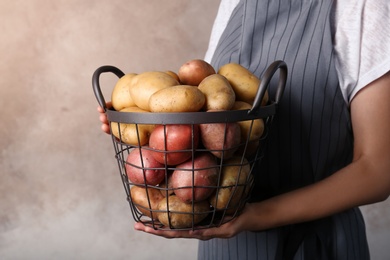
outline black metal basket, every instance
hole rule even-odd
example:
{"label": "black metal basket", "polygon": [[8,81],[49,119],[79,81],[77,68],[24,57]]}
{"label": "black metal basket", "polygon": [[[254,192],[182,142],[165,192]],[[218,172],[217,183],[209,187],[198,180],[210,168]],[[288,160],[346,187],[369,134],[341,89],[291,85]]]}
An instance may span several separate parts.
{"label": "black metal basket", "polygon": [[[220,226],[238,216],[249,198],[256,174],[253,170],[254,166],[261,160],[270,126],[285,87],[287,76],[287,65],[282,61],[275,61],[268,67],[263,76],[255,99],[251,109],[209,112],[161,113],[120,112],[107,107],[99,83],[101,73],[113,73],[120,78],[125,74],[114,66],[101,66],[93,73],[93,90],[100,106],[104,109],[111,127],[111,135],[120,174],[134,220],[157,229],[168,230],[193,230]],[[224,130],[220,138],[226,140],[228,125],[248,121],[250,125],[246,140],[233,147],[212,150],[205,147],[200,140],[199,131],[199,126],[207,124],[219,124]],[[191,141],[189,146],[180,150],[168,150],[166,140],[168,130],[174,126],[184,126],[190,131]],[[154,149],[141,141],[142,127],[149,125],[159,126],[163,134],[164,149]],[[278,85],[273,99],[271,96],[267,105],[261,107],[261,102],[267,90],[271,80],[277,70],[280,70]],[[131,126],[137,138],[137,143],[126,143],[123,137],[123,128]],[[250,138],[251,132],[257,130],[253,127],[260,119],[264,124],[264,133],[256,139]],[[187,155],[188,159],[184,163],[174,164],[168,163],[167,158],[173,154]],[[157,165],[150,165],[147,156],[151,152],[160,156],[164,161]],[[186,184],[180,185],[172,181],[174,174],[177,178],[185,178]],[[212,176],[212,184],[202,184],[200,180],[206,176]],[[135,171],[142,178],[136,180],[129,178],[129,171]],[[198,160],[209,160],[213,158],[212,163],[205,166],[198,164]],[[127,159],[131,154],[138,159],[137,163]],[[115,127],[116,135],[112,133]]]}

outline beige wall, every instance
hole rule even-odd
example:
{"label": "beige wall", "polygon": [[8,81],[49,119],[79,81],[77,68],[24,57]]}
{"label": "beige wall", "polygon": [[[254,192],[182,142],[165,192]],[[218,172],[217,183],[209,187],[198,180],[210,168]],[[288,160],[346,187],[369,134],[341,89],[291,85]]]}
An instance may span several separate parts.
{"label": "beige wall", "polygon": [[[218,1],[202,0],[193,1],[173,0],[105,0],[16,0],[10,1],[0,0],[0,103],[2,109],[0,135],[0,259],[148,259],[165,255],[164,259],[195,259],[196,241],[184,240],[167,240],[132,231],[133,222],[117,170],[110,138],[101,132],[96,110],[97,103],[91,89],[91,75],[98,66],[109,64],[114,65],[126,72],[140,72],[148,70],[177,70],[184,61],[194,58],[202,58],[207,46],[207,42]],[[390,222],[389,201],[366,210],[369,232],[375,260],[390,254],[387,245],[390,237],[388,229]],[[108,96],[116,79],[112,74],[101,78],[104,93]]]}

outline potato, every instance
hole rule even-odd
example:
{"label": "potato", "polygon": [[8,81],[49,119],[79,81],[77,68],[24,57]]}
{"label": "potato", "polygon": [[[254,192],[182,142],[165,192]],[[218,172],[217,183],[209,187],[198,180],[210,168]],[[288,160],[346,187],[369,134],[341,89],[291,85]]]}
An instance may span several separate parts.
{"label": "potato", "polygon": [[213,155],[217,157],[226,159],[232,157],[234,153],[238,150],[240,144],[241,138],[241,129],[238,123],[234,122],[229,123],[217,123],[201,124],[199,125],[200,131],[201,140],[205,148],[207,148]]}
{"label": "potato", "polygon": [[111,100],[113,108],[117,111],[118,111],[124,108],[129,107],[135,106],[135,104],[130,94],[131,81],[136,74],[134,73],[128,73],[130,74],[126,74],[119,79],[114,87],[113,92],[112,90]]}
{"label": "potato", "polygon": [[192,148],[195,149],[197,148],[199,141],[199,125],[190,125],[174,124],[172,125],[158,125],[152,132],[149,139],[149,147],[153,149],[152,154],[155,159],[156,160],[161,163],[169,165],[176,165],[182,163],[192,157]]}
{"label": "potato", "polygon": [[148,72],[144,72],[134,76],[131,82],[130,92],[131,96],[135,103],[138,107],[145,110],[150,111],[149,106],[149,99],[152,94],[159,90],[169,87],[174,86],[180,84],[176,79],[164,72],[156,71],[150,71]]}
{"label": "potato", "polygon": [[179,82],[180,82],[180,80],[178,74],[170,70],[168,70],[164,72],[166,73],[174,78]]}
{"label": "potato", "polygon": [[211,154],[207,152],[201,152],[203,153],[197,154],[193,161],[191,160],[185,162],[177,166],[172,175],[172,187],[175,193],[183,202],[188,203],[201,201],[207,199],[215,189],[218,179],[219,168],[215,157]]}
{"label": "potato", "polygon": [[210,211],[210,204],[206,201],[202,201],[193,204],[195,205],[185,203],[175,195],[172,195],[168,197],[161,200],[158,205],[158,219],[163,225],[172,228],[170,229],[188,228],[192,227],[200,222],[205,219],[208,215]]}
{"label": "potato", "polygon": [[[253,154],[257,149],[259,145],[260,139],[262,137],[264,130],[264,120],[260,118],[259,119],[243,121],[239,121],[238,124],[240,125],[241,131],[241,143],[245,143],[249,135],[249,141],[247,149],[246,154],[249,155]],[[245,102],[241,101],[236,101],[232,109],[233,110],[242,110],[251,109],[251,105]]]}
{"label": "potato", "polygon": [[146,216],[151,217],[149,218],[157,219],[157,213],[155,212],[158,208],[158,204],[164,197],[158,189],[151,187],[132,186],[130,190],[130,192],[131,200],[140,212]]}
{"label": "potato", "polygon": [[242,164],[241,162],[241,157],[236,156],[224,162],[224,165],[222,169],[221,178],[217,191],[211,196],[209,200],[211,205],[217,210],[223,210],[227,209],[226,212],[228,214],[234,214],[239,204],[242,197],[247,194],[243,193],[249,191],[249,187],[246,187],[247,182],[251,169],[249,163],[245,158]]}
{"label": "potato", "polygon": [[206,98],[205,106],[204,104],[203,109],[205,110],[230,110],[233,106],[236,99],[235,93],[232,87],[227,79],[223,76],[219,74],[212,74],[204,79],[198,86],[198,89],[203,92]]}
{"label": "potato", "polygon": [[159,189],[161,193],[164,197],[169,196],[175,193],[174,192],[172,185],[172,172],[169,172],[167,178],[159,184]]}
{"label": "potato", "polygon": [[[141,124],[137,125],[133,124],[126,124],[124,123],[110,122],[112,134],[123,142],[130,145],[141,146],[147,144],[149,141],[149,137],[151,133],[155,127],[155,125],[145,124]],[[149,112],[137,107],[127,107],[119,111],[122,112],[130,112],[145,113]]]}
{"label": "potato", "polygon": [[182,65],[179,69],[178,74],[180,81],[181,84],[186,85],[198,86],[202,80],[208,76],[216,73],[215,69],[207,62],[203,60],[199,59],[194,59],[188,61]]}
{"label": "potato", "polygon": [[196,112],[201,110],[205,102],[205,97],[203,93],[195,86],[185,85],[177,85],[166,88],[161,89],[150,96],[149,103],[149,107],[151,112]]}
{"label": "potato", "polygon": [[135,184],[140,184],[157,185],[163,181],[165,177],[165,166],[155,160],[151,153],[151,150],[144,148],[135,148],[130,151],[127,157],[125,167],[127,175],[130,181]]}
{"label": "potato", "polygon": [[[235,92],[237,100],[244,101],[252,105],[256,95],[261,81],[259,78],[246,68],[239,64],[235,63],[229,63],[224,65],[218,70],[218,74],[225,76],[228,80],[233,88]],[[268,93],[267,91],[263,98],[262,104],[268,103]]]}

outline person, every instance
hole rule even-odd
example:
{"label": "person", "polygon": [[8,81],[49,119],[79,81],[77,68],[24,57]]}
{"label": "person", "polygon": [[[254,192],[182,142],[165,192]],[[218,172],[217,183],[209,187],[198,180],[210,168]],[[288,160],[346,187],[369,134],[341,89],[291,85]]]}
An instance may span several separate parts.
{"label": "person", "polygon": [[[390,31],[390,2],[386,0],[337,1],[327,0],[222,0],[215,21],[205,59],[217,69],[224,64],[231,62],[239,63],[260,76],[271,62],[277,60],[285,61],[289,70],[287,84],[270,132],[267,149],[256,173],[256,182],[251,199],[240,216],[220,227],[190,231],[159,231],[136,222],[134,229],[167,238],[199,238],[198,259],[370,259],[363,217],[358,207],[386,200],[390,193]],[[107,120],[99,107],[103,131],[109,132]],[[271,83],[270,96],[275,92]]]}

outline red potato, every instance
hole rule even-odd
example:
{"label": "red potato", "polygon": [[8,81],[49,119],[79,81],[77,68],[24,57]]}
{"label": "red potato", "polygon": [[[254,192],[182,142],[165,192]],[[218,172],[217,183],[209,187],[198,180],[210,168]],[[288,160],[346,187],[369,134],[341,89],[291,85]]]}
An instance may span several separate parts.
{"label": "red potato", "polygon": [[195,161],[189,160],[177,166],[172,175],[172,187],[176,196],[180,198],[184,202],[188,203],[201,201],[207,199],[212,194],[216,187],[218,179],[219,167],[215,157],[210,153],[204,152],[197,155],[193,160]]}
{"label": "red potato", "polygon": [[207,62],[203,60],[199,59],[196,59],[185,62],[179,69],[178,74],[180,81],[181,84],[196,86],[198,86],[202,80],[208,76],[216,73],[215,69]]}
{"label": "red potato", "polygon": [[135,184],[140,184],[157,185],[163,181],[165,177],[165,170],[164,165],[156,161],[152,155],[151,150],[143,148],[136,148],[131,150],[126,160],[126,164],[125,166],[128,177],[131,182]]}
{"label": "red potato", "polygon": [[197,148],[199,141],[199,129],[198,125],[180,125],[158,125],[152,132],[149,139],[149,147],[153,149],[152,154],[155,160],[163,164],[172,165],[176,165],[182,163],[191,158],[192,154],[192,147]]}
{"label": "red potato", "polygon": [[199,125],[200,131],[201,140],[204,146],[216,157],[221,158],[227,159],[233,156],[239,147],[241,140],[241,129],[239,124],[235,122],[230,123],[219,123],[201,124]]}

